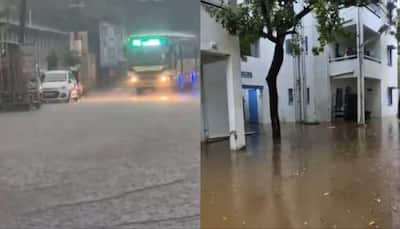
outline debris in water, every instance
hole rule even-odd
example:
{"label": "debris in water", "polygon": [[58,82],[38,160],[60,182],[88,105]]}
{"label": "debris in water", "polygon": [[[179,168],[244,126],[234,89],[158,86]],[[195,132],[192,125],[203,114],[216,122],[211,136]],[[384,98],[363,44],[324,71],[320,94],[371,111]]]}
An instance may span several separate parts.
{"label": "debris in water", "polygon": [[226,217],[224,216],[221,218],[225,221],[229,218]]}
{"label": "debris in water", "polygon": [[323,193],[324,196],[329,196],[331,194],[328,192]]}
{"label": "debris in water", "polygon": [[304,225],[308,225],[308,222],[306,221],[305,220]]}
{"label": "debris in water", "polygon": [[376,198],[375,200],[378,204],[379,202],[380,204],[381,200],[380,198]]}
{"label": "debris in water", "polygon": [[244,225],[247,223],[244,221],[241,223]]}
{"label": "debris in water", "polygon": [[370,221],[369,226],[373,226],[377,224],[376,223],[375,221]]}

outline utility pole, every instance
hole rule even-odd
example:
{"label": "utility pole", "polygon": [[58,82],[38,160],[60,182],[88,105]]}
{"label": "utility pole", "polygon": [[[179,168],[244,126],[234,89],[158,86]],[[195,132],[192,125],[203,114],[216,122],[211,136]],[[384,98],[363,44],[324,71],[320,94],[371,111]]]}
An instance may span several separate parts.
{"label": "utility pole", "polygon": [[19,26],[18,41],[21,45],[22,44],[25,42],[25,34],[26,20],[27,4],[27,0],[20,0],[19,17]]}
{"label": "utility pole", "polygon": [[365,92],[365,82],[363,70],[364,45],[365,47],[363,32],[363,25],[361,21],[361,10],[359,6],[357,9],[357,34],[358,56],[358,67],[357,88],[357,121],[358,125],[362,126],[365,125],[365,100],[364,96]]}

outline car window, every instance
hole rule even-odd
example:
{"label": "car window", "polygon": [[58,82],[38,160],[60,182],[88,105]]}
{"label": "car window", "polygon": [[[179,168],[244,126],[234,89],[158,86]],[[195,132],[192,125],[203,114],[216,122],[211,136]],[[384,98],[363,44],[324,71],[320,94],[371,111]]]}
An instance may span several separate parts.
{"label": "car window", "polygon": [[65,77],[67,77],[65,73],[51,72],[47,72],[49,73],[45,73],[44,82],[63,82],[67,80],[67,78]]}

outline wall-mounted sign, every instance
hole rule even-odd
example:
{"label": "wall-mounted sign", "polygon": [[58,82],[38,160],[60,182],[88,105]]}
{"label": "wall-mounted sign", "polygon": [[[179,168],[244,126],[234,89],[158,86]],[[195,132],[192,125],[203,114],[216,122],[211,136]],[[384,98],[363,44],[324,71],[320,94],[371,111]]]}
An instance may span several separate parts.
{"label": "wall-mounted sign", "polygon": [[252,72],[248,72],[242,71],[241,74],[241,78],[246,78],[250,79],[253,78]]}

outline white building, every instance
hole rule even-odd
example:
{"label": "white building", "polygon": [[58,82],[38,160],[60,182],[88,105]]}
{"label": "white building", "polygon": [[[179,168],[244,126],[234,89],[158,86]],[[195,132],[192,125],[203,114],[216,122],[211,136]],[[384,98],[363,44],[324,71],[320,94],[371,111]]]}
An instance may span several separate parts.
{"label": "white building", "polygon": [[241,93],[240,68],[240,51],[238,38],[230,35],[206,12],[204,6],[218,7],[219,1],[217,0],[202,1],[201,10],[201,61],[202,123],[203,128],[202,133],[202,141],[206,141],[223,138],[229,138],[231,149],[236,150],[243,148],[245,145],[245,137],[242,96]]}
{"label": "white building", "polygon": [[[397,85],[397,49],[397,40],[387,32],[381,34],[387,23],[386,10],[384,6],[373,6],[361,8],[353,7],[339,10],[346,23],[344,26],[346,30],[355,34],[354,36],[337,36],[336,42],[328,45],[323,53],[318,56],[313,55],[312,48],[318,45],[318,34],[316,30],[316,21],[312,14],[307,15],[302,21],[301,35],[303,40],[302,44],[304,52],[298,57],[293,57],[286,48],[285,60],[278,78],[279,102],[279,110],[281,121],[286,122],[302,121],[307,122],[324,122],[331,121],[344,116],[345,108],[350,111],[353,106],[353,113],[359,116],[357,121],[361,122],[363,106],[367,117],[379,117],[395,116],[397,109],[398,94]],[[252,46],[252,53],[246,61],[242,61],[242,88],[245,107],[245,119],[249,122],[270,123],[267,85],[265,79],[273,54],[273,44],[267,40],[261,40]],[[360,44],[365,47],[358,50]],[[360,78],[360,68],[362,73]],[[360,41],[356,38],[360,37]]]}

